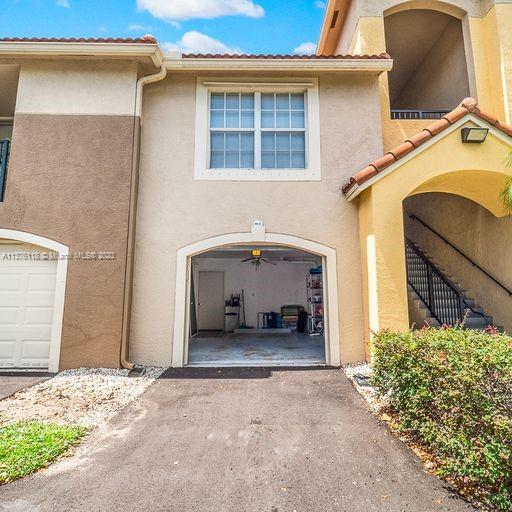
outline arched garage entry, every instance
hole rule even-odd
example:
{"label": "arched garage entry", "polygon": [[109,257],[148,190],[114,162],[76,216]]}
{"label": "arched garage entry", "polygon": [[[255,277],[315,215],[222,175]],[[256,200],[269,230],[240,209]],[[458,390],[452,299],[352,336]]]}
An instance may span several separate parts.
{"label": "arched garage entry", "polygon": [[323,277],[325,309],[324,329],[325,341],[325,365],[340,366],[340,352],[337,285],[336,253],[334,249],[319,243],[290,235],[267,233],[262,225],[258,224],[253,227],[251,232],[227,234],[203,240],[182,248],[178,251],[177,260],[174,332],[173,338],[172,361],[172,367],[181,367],[188,364],[188,351],[190,327],[190,305],[191,299],[190,286],[192,259],[197,256],[215,249],[238,247],[248,249],[256,245],[264,250],[265,247],[286,247],[308,252],[320,257],[323,269]]}
{"label": "arched garage entry", "polygon": [[50,372],[58,372],[59,366],[62,328],[69,248],[55,241],[30,233],[0,228],[0,368],[29,368],[46,369]]}

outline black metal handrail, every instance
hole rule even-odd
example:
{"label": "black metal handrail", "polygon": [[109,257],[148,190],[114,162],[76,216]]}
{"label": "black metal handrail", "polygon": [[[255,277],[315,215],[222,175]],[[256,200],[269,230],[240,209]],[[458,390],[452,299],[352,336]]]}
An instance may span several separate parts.
{"label": "black metal handrail", "polygon": [[456,326],[462,323],[467,310],[484,318],[486,325],[490,324],[485,314],[475,310],[466,300],[462,292],[420,251],[411,240],[406,239],[407,280],[409,285],[428,309],[432,316],[442,325]]}
{"label": "black metal handrail", "polygon": [[409,110],[391,109],[391,120],[432,120],[441,119],[445,115],[451,111],[439,109],[437,110]]}
{"label": "black metal handrail", "polygon": [[497,278],[467,255],[464,251],[455,245],[447,239],[432,227],[415,215],[410,215],[410,219],[414,220],[418,222],[434,234],[470,263],[474,267],[485,275],[497,285],[501,288],[508,293],[509,296],[512,296],[512,289],[507,286]]}
{"label": "black metal handrail", "polygon": [[6,139],[0,141],[0,202],[4,201],[5,185],[6,179],[10,145],[10,140]]}

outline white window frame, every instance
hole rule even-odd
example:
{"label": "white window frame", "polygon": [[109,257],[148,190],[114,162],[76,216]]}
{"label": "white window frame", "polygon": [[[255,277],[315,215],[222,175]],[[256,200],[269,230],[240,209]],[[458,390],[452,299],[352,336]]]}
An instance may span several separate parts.
{"label": "white window frame", "polygon": [[[217,80],[210,78],[198,78],[196,90],[195,149],[194,170],[194,180],[229,181],[321,181],[320,141],[320,125],[318,79],[309,78],[290,83],[281,81],[269,82],[228,81]],[[305,93],[306,144],[305,148],[306,168],[296,169],[247,169],[243,168],[229,169],[218,168],[210,169],[209,164],[210,155],[209,100],[211,92],[238,92]],[[255,166],[261,155],[261,148],[257,146],[257,141],[255,136]],[[260,124],[259,111],[255,106],[255,130],[259,129]],[[279,131],[279,129],[269,129],[269,131]]]}

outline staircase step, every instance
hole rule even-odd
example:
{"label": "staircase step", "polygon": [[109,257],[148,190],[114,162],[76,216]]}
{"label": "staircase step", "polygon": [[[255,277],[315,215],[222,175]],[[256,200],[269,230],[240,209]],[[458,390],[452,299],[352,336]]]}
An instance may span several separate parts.
{"label": "staircase step", "polygon": [[476,316],[472,317],[471,316],[467,318],[466,319],[464,324],[466,328],[473,329],[485,329],[487,326],[492,325],[492,321],[493,321],[492,317],[487,317],[487,323],[484,318],[480,316]]}
{"label": "staircase step", "polygon": [[[411,244],[418,252],[422,254],[429,264],[447,280],[463,297],[465,304],[465,327],[469,329],[484,329],[489,325],[493,325],[493,318],[485,314],[484,309],[478,305],[472,297],[467,296],[467,292],[460,283],[456,283],[451,275],[445,269],[438,266],[433,257],[424,251],[421,247],[414,243]],[[412,293],[418,307],[423,310],[429,324],[438,323],[433,316],[433,313],[428,309],[420,298],[420,296],[428,297],[428,287],[427,283],[421,284],[419,282],[425,275],[425,267],[426,263],[422,262],[418,258],[413,251],[408,250],[406,259],[408,280],[414,282],[416,290],[420,295],[419,297],[416,293],[408,283],[409,291]],[[451,317],[453,313],[453,308],[457,305],[451,297],[449,288],[442,290],[436,287],[432,291],[435,310],[438,317],[443,318]]]}

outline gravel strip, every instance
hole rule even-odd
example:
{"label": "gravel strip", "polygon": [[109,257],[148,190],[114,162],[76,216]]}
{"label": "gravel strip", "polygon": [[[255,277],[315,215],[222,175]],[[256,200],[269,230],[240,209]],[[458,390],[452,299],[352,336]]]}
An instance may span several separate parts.
{"label": "gravel strip", "polygon": [[362,396],[368,404],[372,411],[377,414],[380,414],[388,405],[386,401],[378,397],[374,388],[367,382],[367,378],[371,377],[372,371],[370,363],[362,362],[364,363],[358,363],[346,365],[343,368],[344,373],[351,381],[356,389]]}
{"label": "gravel strip", "polygon": [[128,370],[112,369],[91,369],[85,368],[63,371],[51,379],[31,387],[22,390],[0,402],[0,425],[22,420],[34,420],[65,425],[78,425],[86,427],[93,427],[107,421],[146,390],[163,372],[163,368],[146,367],[143,377],[128,377]]}

